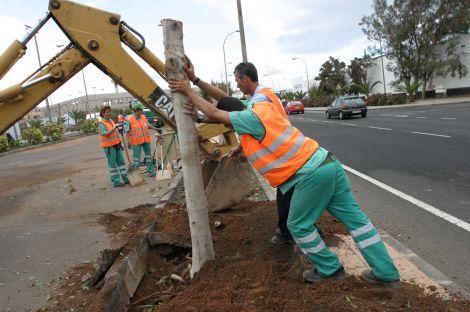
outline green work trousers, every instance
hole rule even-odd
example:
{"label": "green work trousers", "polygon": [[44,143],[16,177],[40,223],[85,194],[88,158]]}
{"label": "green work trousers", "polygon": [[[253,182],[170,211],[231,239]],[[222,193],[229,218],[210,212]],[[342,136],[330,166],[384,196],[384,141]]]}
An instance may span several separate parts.
{"label": "green work trousers", "polygon": [[399,273],[384,244],[377,230],[357,203],[352,194],[349,180],[340,162],[334,158],[332,162],[322,165],[297,183],[292,197],[290,210],[287,223],[289,230],[298,246],[307,257],[312,261],[319,272],[326,276],[330,275],[342,266],[336,254],[330,251],[320,236],[314,224],[326,209],[334,217],[346,225],[361,253],[377,278],[386,281],[394,281],[399,279]]}
{"label": "green work trousers", "polygon": [[147,171],[148,173],[152,173],[154,169],[153,166],[153,162],[151,152],[151,143],[147,142],[145,142],[142,144],[133,146],[133,162],[132,167],[137,168],[139,167],[140,163],[140,159],[142,148],[143,150],[145,155]]}
{"label": "green work trousers", "polygon": [[108,162],[108,166],[110,178],[113,186],[118,186],[123,183],[128,183],[127,169],[126,168],[125,163],[121,149],[113,146],[111,147],[104,147],[104,151],[107,157]]}

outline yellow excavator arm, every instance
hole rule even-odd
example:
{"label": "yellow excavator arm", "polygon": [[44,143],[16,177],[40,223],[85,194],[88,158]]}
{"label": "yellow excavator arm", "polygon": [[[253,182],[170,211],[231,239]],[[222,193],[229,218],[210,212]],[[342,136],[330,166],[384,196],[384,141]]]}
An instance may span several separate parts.
{"label": "yellow excavator arm", "polygon": [[[50,0],[48,13],[27,35],[23,41],[14,41],[0,57],[0,79],[4,76],[13,65],[25,54],[27,43],[49,19],[53,19],[71,42],[58,54],[20,83],[0,91],[0,133],[4,132],[77,73],[90,63],[92,63],[135,97],[141,101],[144,105],[162,118],[165,125],[176,130],[173,107],[170,97],[164,92],[150,76],[128,53],[123,47],[124,43],[165,80],[165,64],[146,47],[144,37],[122,20],[120,15],[108,12],[66,0]],[[212,159],[217,160],[224,156],[237,141],[234,132],[222,125],[206,125],[201,128],[199,137],[201,149]],[[210,138],[221,134],[227,139],[225,144],[214,143]]]}

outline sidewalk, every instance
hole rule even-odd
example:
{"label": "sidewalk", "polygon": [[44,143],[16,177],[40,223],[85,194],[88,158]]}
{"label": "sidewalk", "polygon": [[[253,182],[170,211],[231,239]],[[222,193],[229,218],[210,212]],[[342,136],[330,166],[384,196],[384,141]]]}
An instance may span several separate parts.
{"label": "sidewalk", "polygon": [[[411,107],[434,106],[442,105],[457,104],[470,104],[470,96],[464,96],[460,97],[452,97],[448,98],[432,99],[418,100],[409,104],[394,105],[382,106],[368,106],[368,110],[383,109],[394,108]],[[327,107],[305,107],[305,111],[325,111]]]}

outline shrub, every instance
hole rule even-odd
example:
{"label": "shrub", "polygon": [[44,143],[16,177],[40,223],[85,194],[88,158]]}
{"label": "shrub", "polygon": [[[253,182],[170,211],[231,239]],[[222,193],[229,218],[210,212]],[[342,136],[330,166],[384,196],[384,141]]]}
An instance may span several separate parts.
{"label": "shrub", "polygon": [[0,135],[0,152],[5,152],[8,148],[8,141],[6,137],[2,135]]}
{"label": "shrub", "polygon": [[87,134],[94,134],[98,133],[98,120],[96,119],[88,119],[83,121],[82,121],[80,125],[80,130]]}
{"label": "shrub", "polygon": [[43,142],[43,136],[40,130],[36,128],[28,128],[23,130],[22,135],[23,139],[24,139],[31,145],[35,145]]}
{"label": "shrub", "polygon": [[375,94],[368,97],[366,101],[368,106],[378,106],[391,105],[395,105],[406,104],[408,101],[406,94],[383,94],[379,93],[381,94]]}
{"label": "shrub", "polygon": [[316,96],[318,97],[313,97],[302,101],[305,106],[308,107],[326,107],[330,105],[336,97],[334,96]]}
{"label": "shrub", "polygon": [[64,128],[62,124],[52,123],[47,123],[43,125],[42,124],[41,129],[42,133],[47,136],[50,140],[55,141],[60,140],[63,136],[64,132]]}

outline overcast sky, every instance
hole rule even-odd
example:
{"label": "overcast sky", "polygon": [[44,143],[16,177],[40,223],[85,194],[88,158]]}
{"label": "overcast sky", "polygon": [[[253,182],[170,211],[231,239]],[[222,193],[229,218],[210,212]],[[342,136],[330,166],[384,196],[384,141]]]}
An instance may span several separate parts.
{"label": "overcast sky", "polygon": [[[319,67],[331,55],[347,63],[353,58],[362,56],[369,43],[358,25],[362,17],[372,12],[372,0],[347,1],[343,0],[242,0],[248,60],[254,63],[258,69],[260,83],[276,89],[292,87],[292,79],[306,76],[303,61],[292,61],[293,57],[303,58],[308,66],[308,72],[311,85],[318,74]],[[163,36],[159,21],[165,18],[173,18],[183,22],[185,52],[191,57],[196,69],[196,74],[205,80],[224,80],[223,40],[231,32],[238,29],[238,21],[236,0],[92,0],[77,0],[77,2],[120,14],[123,20],[144,35],[147,45],[160,59],[164,60]],[[23,38],[26,33],[25,24],[33,26],[47,12],[48,0],[0,0],[0,25],[2,32],[0,39],[0,51],[4,51],[13,40]],[[43,64],[61,49],[55,47],[69,42],[51,19],[37,36],[41,59]],[[33,39],[28,44],[28,52],[0,82],[0,89],[21,81],[37,67],[37,58]],[[88,92],[91,97],[95,93],[113,92],[114,88],[109,78],[97,70],[93,65],[88,65],[84,71]],[[54,103],[85,94],[81,75],[77,75],[58,90],[50,98]],[[228,74],[232,73],[234,68],[242,59],[239,34],[235,33],[228,38],[225,44]],[[166,83],[155,74],[150,73],[162,87],[166,88]],[[233,75],[228,79],[233,81]]]}

